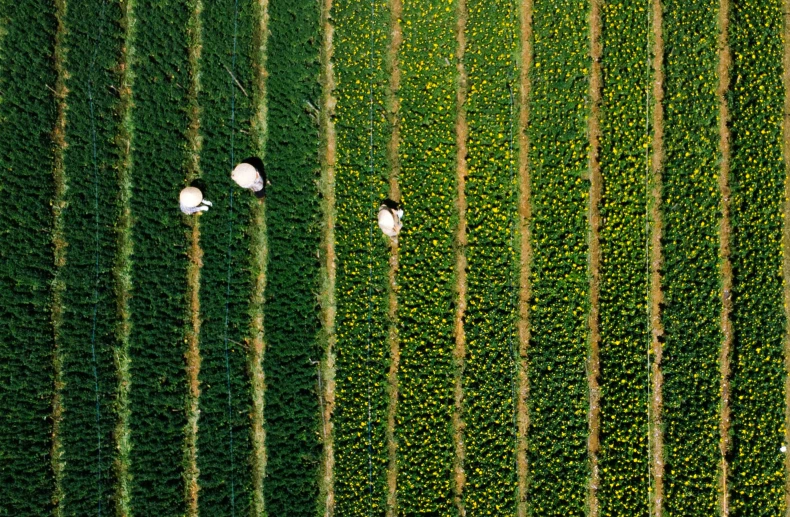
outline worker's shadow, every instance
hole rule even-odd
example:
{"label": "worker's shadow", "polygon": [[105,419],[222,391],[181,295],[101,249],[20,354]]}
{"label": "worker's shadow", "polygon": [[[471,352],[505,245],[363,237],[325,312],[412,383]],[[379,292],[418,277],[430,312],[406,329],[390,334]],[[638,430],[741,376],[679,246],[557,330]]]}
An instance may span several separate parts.
{"label": "worker's shadow", "polygon": [[396,202],[388,198],[382,201],[381,204],[392,210],[397,211],[400,207],[399,203]]}

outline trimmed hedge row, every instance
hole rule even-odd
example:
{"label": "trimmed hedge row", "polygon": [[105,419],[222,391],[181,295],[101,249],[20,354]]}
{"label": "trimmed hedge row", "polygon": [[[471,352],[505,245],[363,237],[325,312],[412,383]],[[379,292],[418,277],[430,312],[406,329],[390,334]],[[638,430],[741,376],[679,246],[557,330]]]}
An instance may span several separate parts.
{"label": "trimmed hedge row", "polygon": [[53,146],[51,135],[56,119],[56,105],[52,89],[57,78],[52,58],[54,52],[56,23],[54,4],[33,0],[2,0],[0,4],[0,145],[0,193],[3,197],[3,206],[0,212],[0,372],[0,516],[45,515],[52,510],[53,475],[50,462],[53,379],[53,341],[50,285],[53,278],[52,213],[53,184],[52,180]]}
{"label": "trimmed hedge row", "polygon": [[782,153],[782,128],[784,91],[782,82],[783,34],[783,4],[781,0],[748,0],[733,3],[729,31],[733,60],[731,88],[728,95],[731,117],[732,145],[731,166],[732,208],[733,324],[735,336],[732,379],[733,447],[731,461],[731,516],[779,515],[785,512],[784,495],[785,480],[784,457],[779,450],[784,440],[784,358],[783,343],[786,321],[783,304],[782,249],[785,168]]}
{"label": "trimmed hedge row", "polygon": [[316,363],[323,353],[317,338],[320,326],[317,296],[320,264],[317,254],[320,242],[319,207],[317,181],[319,177],[317,116],[312,111],[319,103],[319,4],[312,0],[276,0],[269,3],[268,113],[267,170],[273,184],[267,189],[267,218],[269,253],[266,294],[266,349],[264,363],[266,376],[267,476],[264,490],[268,515],[276,516],[314,515],[317,505],[319,466],[321,451],[319,439],[320,423]]}
{"label": "trimmed hedge row", "polygon": [[[384,58],[388,45],[389,14],[380,1],[374,4],[371,14],[371,3],[355,0],[334,2],[332,16],[335,28],[333,61],[337,87],[335,93],[337,100],[335,123],[337,138],[336,192],[337,206],[336,241],[337,264],[336,379],[334,426],[335,430],[335,513],[344,516],[383,514],[387,498],[387,464],[386,427],[388,402],[387,375],[389,364],[387,293],[390,248],[376,224],[376,210],[387,195],[389,170],[385,153],[391,130],[384,111],[385,96],[388,80]],[[370,418],[370,439],[367,431]]]}
{"label": "trimmed hedge row", "polygon": [[67,99],[64,163],[67,188],[65,196],[66,206],[62,214],[64,240],[67,244],[65,265],[60,269],[59,276],[65,287],[62,295],[63,315],[58,338],[64,386],[61,393],[63,416],[60,431],[63,454],[62,501],[59,508],[63,515],[87,515],[112,512],[115,477],[112,468],[115,452],[113,431],[118,417],[114,407],[117,388],[114,353],[118,345],[116,333],[119,321],[113,275],[118,239],[116,223],[120,216],[119,173],[120,150],[116,142],[121,122],[118,91],[120,77],[118,66],[124,41],[124,30],[119,21],[122,15],[119,3],[109,1],[75,0],[69,2],[63,19]]}
{"label": "trimmed hedge row", "polygon": [[534,53],[535,59],[531,72],[532,88],[529,126],[533,257],[531,276],[529,367],[530,394],[527,401],[530,418],[528,458],[530,471],[528,507],[536,515],[585,515],[586,494],[590,471],[587,455],[588,421],[588,387],[585,369],[588,350],[589,281],[588,277],[589,141],[587,130],[590,67],[589,46],[589,2],[536,0],[533,7]]}
{"label": "trimmed hedge row", "polygon": [[458,221],[458,211],[456,207],[455,83],[456,59],[456,1],[427,0],[419,3],[404,2],[402,15],[403,41],[400,54],[402,81],[400,91],[402,120],[400,149],[402,164],[400,183],[408,222],[401,235],[399,321],[400,350],[399,399],[395,427],[398,444],[398,511],[405,514],[421,513],[450,516],[456,514],[453,498],[453,436],[452,423],[455,363],[453,325],[456,299],[454,267],[455,259],[454,239]]}
{"label": "trimmed hedge row", "polygon": [[466,484],[464,495],[465,508],[473,515],[516,514],[516,498],[515,354],[519,344],[515,323],[519,271],[514,247],[517,215],[517,160],[514,154],[515,127],[518,112],[515,62],[518,22],[517,4],[511,0],[469,0],[466,30],[467,45],[464,57],[469,87],[466,107],[468,127],[468,178],[466,186],[468,236],[467,257],[468,304],[465,320],[467,350],[463,381],[465,403],[463,408]]}
{"label": "trimmed hedge row", "polygon": [[[202,143],[200,162],[206,197],[213,202],[213,207],[200,218],[200,242],[203,252],[200,286],[201,329],[200,333],[201,383],[199,430],[198,434],[199,506],[201,513],[207,515],[248,515],[253,501],[251,459],[253,454],[250,429],[251,391],[247,365],[246,345],[251,343],[250,297],[253,290],[252,255],[250,249],[251,209],[258,201],[249,191],[240,189],[230,180],[230,171],[240,161],[259,154],[250,130],[254,113],[255,78],[253,32],[256,23],[252,1],[238,1],[238,12],[235,1],[205,1],[201,15],[202,43],[199,68],[201,87],[198,97]],[[237,32],[234,50],[234,27]],[[241,86],[237,85],[229,71]]]}
{"label": "trimmed hedge row", "polygon": [[663,30],[665,46],[665,119],[663,183],[664,259],[662,286],[664,297],[662,320],[665,330],[662,366],[664,376],[663,401],[665,468],[665,509],[668,515],[705,516],[716,514],[718,505],[720,372],[719,357],[723,337],[720,320],[719,206],[718,163],[720,157],[716,91],[718,83],[717,26],[718,0],[669,1],[664,4]]}
{"label": "trimmed hedge row", "polygon": [[601,483],[599,494],[601,516],[648,514],[647,382],[647,349],[649,341],[647,326],[647,297],[648,275],[646,259],[646,168],[648,137],[645,130],[647,81],[645,57],[648,27],[645,2],[627,0],[618,4],[603,2],[602,9],[603,32],[601,126],[601,166],[603,189],[600,210],[602,220],[601,231],[600,359],[601,369],[601,446],[600,453]]}
{"label": "trimmed hedge row", "polygon": [[184,430],[186,423],[185,400],[188,393],[184,366],[186,315],[187,228],[178,206],[178,196],[185,183],[188,154],[188,99],[189,75],[187,27],[193,4],[190,0],[138,0],[135,5],[134,51],[130,65],[134,71],[133,102],[131,117],[133,126],[131,160],[133,164],[131,206],[133,243],[131,276],[132,294],[129,304],[131,327],[129,343],[131,385],[129,426],[132,443],[131,485],[132,509],[136,515],[177,516],[185,513],[183,452]]}

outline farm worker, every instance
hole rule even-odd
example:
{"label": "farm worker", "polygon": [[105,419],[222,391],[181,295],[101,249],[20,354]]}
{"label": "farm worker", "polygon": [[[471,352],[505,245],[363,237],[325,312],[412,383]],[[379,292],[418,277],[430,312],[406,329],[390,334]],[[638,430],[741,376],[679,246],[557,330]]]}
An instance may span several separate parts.
{"label": "farm worker", "polygon": [[390,237],[397,237],[398,234],[402,227],[401,220],[403,216],[403,209],[398,209],[396,210],[383,203],[378,210],[378,224],[384,234]]}
{"label": "farm worker", "polygon": [[182,212],[189,215],[199,212],[207,211],[212,204],[210,201],[204,199],[201,191],[195,187],[190,186],[183,189],[180,193],[180,207]]}
{"label": "farm worker", "polygon": [[240,187],[252,190],[255,195],[258,199],[265,197],[265,184],[263,179],[255,166],[249,163],[243,162],[236,166],[232,172],[231,177]]}

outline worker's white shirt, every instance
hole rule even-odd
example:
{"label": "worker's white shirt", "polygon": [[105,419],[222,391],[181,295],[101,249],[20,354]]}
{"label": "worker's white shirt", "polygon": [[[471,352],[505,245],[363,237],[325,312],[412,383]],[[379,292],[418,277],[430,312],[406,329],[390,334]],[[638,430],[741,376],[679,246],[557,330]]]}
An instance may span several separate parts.
{"label": "worker's white shirt", "polygon": [[180,204],[180,208],[183,213],[189,215],[199,212],[207,211],[212,204],[209,200],[202,200],[200,204],[196,207],[188,207]]}
{"label": "worker's white shirt", "polygon": [[253,192],[257,192],[263,189],[264,185],[262,177],[259,174],[251,187],[249,187]]}

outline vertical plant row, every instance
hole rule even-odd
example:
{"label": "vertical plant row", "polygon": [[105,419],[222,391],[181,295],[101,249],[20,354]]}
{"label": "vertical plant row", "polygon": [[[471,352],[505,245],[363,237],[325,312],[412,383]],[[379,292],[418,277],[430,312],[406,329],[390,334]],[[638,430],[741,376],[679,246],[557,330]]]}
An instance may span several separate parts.
{"label": "vertical plant row", "polygon": [[131,469],[131,508],[136,515],[182,515],[185,511],[182,447],[186,423],[185,402],[188,391],[184,366],[186,310],[187,227],[178,208],[178,196],[185,183],[188,154],[188,92],[190,81],[187,27],[194,4],[186,0],[165,4],[157,0],[136,0],[135,51],[131,64],[135,78],[131,119],[133,130],[130,159],[133,164],[130,205],[132,221],[131,294],[129,305],[131,330],[129,344],[131,387],[129,395],[129,427],[132,444]]}
{"label": "vertical plant row", "polygon": [[601,143],[600,154],[603,189],[600,210],[602,221],[600,233],[601,249],[600,329],[601,337],[601,486],[599,492],[601,515],[644,514],[648,513],[647,378],[647,290],[648,282],[646,218],[647,194],[646,184],[648,135],[646,130],[647,52],[647,4],[629,0],[620,4],[604,3],[602,7],[603,84],[601,106]]}
{"label": "vertical plant row", "polygon": [[395,425],[398,450],[398,511],[407,514],[419,512],[454,516],[456,510],[452,503],[454,462],[451,418],[453,410],[454,365],[453,354],[455,342],[453,334],[454,303],[456,299],[454,272],[454,229],[458,223],[458,211],[455,205],[456,188],[455,103],[456,37],[456,2],[432,0],[418,3],[404,1],[402,16],[403,41],[400,57],[402,80],[399,92],[402,113],[400,154],[401,160],[400,188],[409,223],[402,232],[399,271],[399,332],[400,342],[399,399]]}
{"label": "vertical plant row", "polygon": [[530,389],[528,401],[530,424],[528,436],[529,489],[528,510],[537,515],[584,515],[590,470],[587,453],[588,423],[588,391],[585,367],[588,350],[589,280],[588,276],[589,144],[588,136],[590,55],[589,2],[535,0],[533,5],[534,61],[531,73],[532,94],[529,99],[530,121],[529,127],[532,218],[531,227],[533,254],[530,282],[532,289],[530,308],[529,379]]}
{"label": "vertical plant row", "polygon": [[242,160],[261,155],[251,131],[255,112],[254,97],[256,85],[254,59],[253,32],[256,21],[251,0],[204,0],[201,14],[202,40],[200,59],[200,89],[199,96],[201,144],[200,161],[205,194],[214,206],[201,217],[200,226],[203,257],[200,291],[201,295],[200,372],[201,387],[198,443],[198,466],[200,473],[200,512],[210,515],[226,512],[237,515],[249,515],[253,499],[250,460],[253,454],[250,431],[251,391],[246,356],[252,345],[250,303],[254,279],[252,271],[253,254],[250,250],[254,205],[261,203],[247,190],[239,189],[230,177],[231,170]]}
{"label": "vertical plant row", "polygon": [[670,515],[711,515],[717,513],[719,466],[719,355],[723,336],[720,322],[719,197],[718,182],[720,157],[716,91],[718,82],[717,26],[718,0],[696,0],[689,2],[664,1],[663,28],[665,46],[664,151],[663,183],[664,261],[662,284],[664,299],[662,318],[665,331],[662,362],[664,410],[665,511]]}
{"label": "vertical plant row", "polygon": [[516,121],[518,107],[515,57],[519,22],[516,2],[509,0],[469,0],[464,63],[468,74],[467,121],[469,129],[467,145],[468,178],[466,184],[468,239],[467,307],[464,323],[467,343],[463,382],[464,396],[463,419],[465,424],[464,439],[466,447],[464,505],[471,514],[496,515],[516,513],[516,463],[515,354],[519,345],[515,323],[518,283],[517,259],[515,253],[515,222],[517,218]]}
{"label": "vertical plant row", "polygon": [[56,71],[53,65],[56,23],[54,2],[3,0],[0,4],[0,143],[0,193],[5,199],[0,215],[0,387],[0,515],[45,515],[51,510],[53,479],[50,456],[52,423],[51,419],[53,384],[53,336],[50,306],[50,285],[53,278],[52,211],[53,188],[52,171],[54,161],[52,135],[56,119],[56,104],[52,89],[56,81]]}
{"label": "vertical plant row", "polygon": [[122,17],[120,3],[108,0],[99,2],[77,0],[68,3],[62,22],[65,28],[63,44],[66,70],[67,106],[63,163],[66,186],[62,215],[65,261],[58,274],[64,288],[61,298],[62,314],[58,335],[63,387],[60,394],[63,413],[60,429],[62,476],[60,510],[69,515],[90,515],[98,512],[111,513],[112,497],[116,480],[112,470],[115,454],[113,431],[116,425],[115,396],[117,385],[114,357],[118,343],[116,335],[118,319],[113,271],[117,249],[116,222],[120,216],[119,171],[120,150],[115,140],[120,131],[121,117],[119,97],[121,49],[125,33],[118,21]]}
{"label": "vertical plant row", "polygon": [[784,459],[779,450],[784,440],[784,366],[783,341],[786,322],[783,308],[782,261],[783,197],[785,174],[782,153],[782,110],[784,95],[782,80],[783,45],[783,15],[781,0],[732,2],[729,35],[733,59],[728,103],[730,108],[732,144],[731,150],[733,307],[734,348],[732,378],[733,445],[731,463],[731,510],[733,515],[777,515],[785,512],[784,493],[785,480]]}
{"label": "vertical plant row", "polygon": [[322,351],[318,343],[319,317],[317,295],[320,263],[317,253],[320,243],[319,206],[317,181],[320,176],[318,157],[318,107],[320,97],[319,72],[319,4],[309,0],[276,0],[269,3],[268,108],[267,171],[272,183],[267,190],[267,218],[269,258],[265,299],[267,349],[263,364],[266,373],[267,477],[264,488],[268,515],[314,515],[317,505],[320,454],[319,436],[321,431],[317,369]]}
{"label": "vertical plant row", "polygon": [[389,42],[388,33],[390,22],[387,3],[380,0],[341,0],[334,2],[332,16],[335,28],[333,65],[337,86],[335,92],[337,103],[334,121],[337,135],[336,195],[337,201],[336,247],[337,259],[337,312],[335,442],[335,511],[337,515],[360,516],[384,513],[387,497],[387,464],[386,429],[388,396],[387,370],[389,363],[387,299],[387,283],[389,267],[389,244],[376,225],[376,211],[387,195],[389,169],[385,150],[392,130],[385,114],[385,98],[388,78],[384,61]]}

